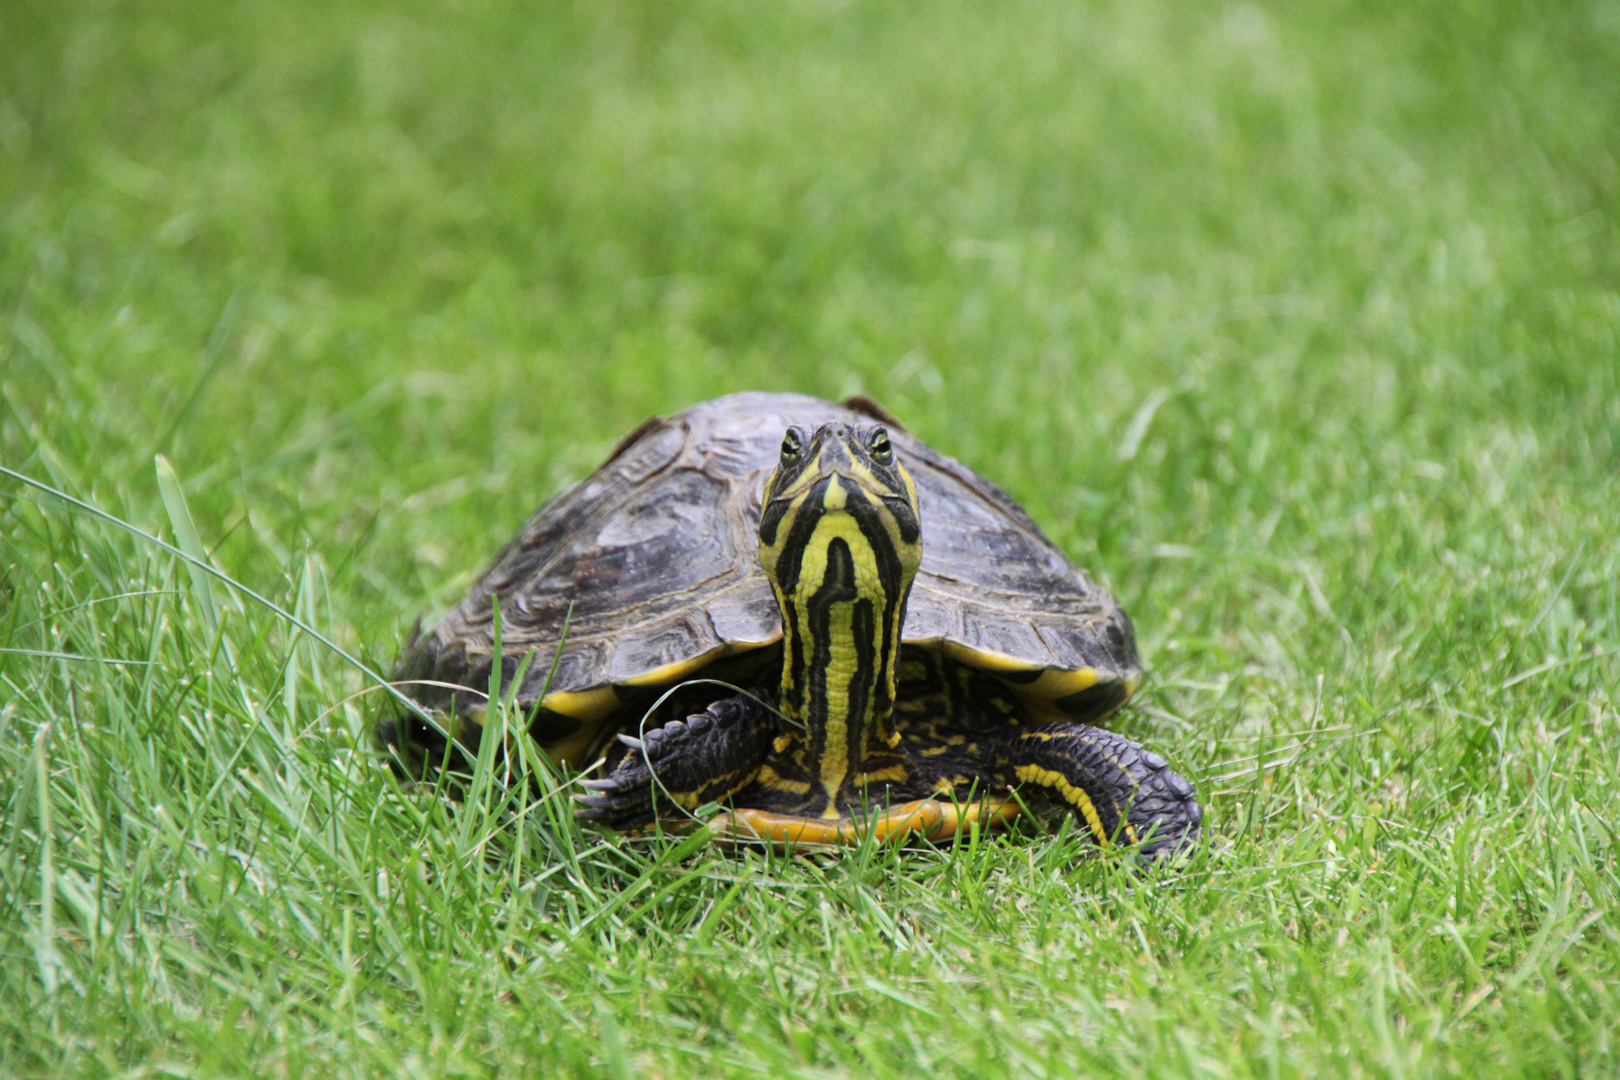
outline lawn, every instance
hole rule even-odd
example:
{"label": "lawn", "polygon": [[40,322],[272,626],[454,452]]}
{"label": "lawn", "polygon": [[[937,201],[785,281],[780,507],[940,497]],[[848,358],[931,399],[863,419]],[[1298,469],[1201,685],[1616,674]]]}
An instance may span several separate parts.
{"label": "lawn", "polygon": [[[212,2],[8,0],[0,16],[0,695],[0,1075],[131,1076],[1571,1077],[1620,1073],[1620,3],[833,3]],[[534,802],[482,775],[461,804],[396,785],[368,742],[386,673],[416,617],[444,611],[535,505],[589,471],[642,418],[747,387],[875,397],[923,438],[1004,485],[1134,616],[1149,674],[1119,727],[1170,757],[1201,791],[1211,833],[1180,875],[1143,877],[1063,824],[946,847],[794,858],[681,841],[620,843],[572,823],[555,786]]]}

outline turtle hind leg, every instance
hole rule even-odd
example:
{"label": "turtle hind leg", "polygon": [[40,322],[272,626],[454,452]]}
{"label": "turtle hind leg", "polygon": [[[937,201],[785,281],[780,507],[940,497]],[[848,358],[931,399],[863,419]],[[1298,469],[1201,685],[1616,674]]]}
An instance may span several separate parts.
{"label": "turtle hind leg", "polygon": [[746,694],[717,700],[704,711],[648,731],[639,738],[628,735],[618,736],[628,749],[604,778],[582,781],[591,794],[577,795],[580,818],[601,821],[618,829],[632,828],[724,798],[753,782],[780,729],[776,715],[756,698],[773,701],[769,692],[757,688]]}
{"label": "turtle hind leg", "polygon": [[1074,722],[1020,725],[1007,730],[992,751],[1004,764],[1009,785],[1024,793],[1040,792],[1072,809],[1101,845],[1122,844],[1133,846],[1144,863],[1171,856],[1196,842],[1202,828],[1203,813],[1191,784],[1172,770],[1163,757],[1116,733]]}

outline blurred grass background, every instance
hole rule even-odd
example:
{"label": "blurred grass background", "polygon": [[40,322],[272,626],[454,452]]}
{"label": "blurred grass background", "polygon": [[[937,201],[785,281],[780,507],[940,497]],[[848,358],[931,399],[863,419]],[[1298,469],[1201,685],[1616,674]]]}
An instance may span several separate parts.
{"label": "blurred grass background", "polygon": [[1151,677],[1123,724],[1197,780],[1214,825],[1210,849],[1178,883],[1143,885],[1065,831],[943,852],[859,853],[825,862],[615,845],[496,806],[479,819],[392,787],[363,746],[372,707],[356,671],[254,604],[215,607],[164,553],[13,479],[0,488],[1,1072],[18,1075],[689,1075],[1569,1076],[1616,1071],[1617,582],[1620,578],[1620,3],[1131,3],[203,3],[10,1],[0,11],[0,462],[153,531],[176,536],[152,464],[166,454],[212,561],[384,669],[414,616],[448,605],[526,514],[646,416],[746,387],[875,396],[922,437],[1005,485],[1136,618]]}

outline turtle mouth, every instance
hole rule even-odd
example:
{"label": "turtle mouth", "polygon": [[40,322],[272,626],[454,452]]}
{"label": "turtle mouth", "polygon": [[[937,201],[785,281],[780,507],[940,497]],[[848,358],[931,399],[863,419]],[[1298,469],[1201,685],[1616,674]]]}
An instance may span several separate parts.
{"label": "turtle mouth", "polygon": [[897,490],[846,457],[836,465],[808,470],[786,490],[772,493],[763,508],[767,522],[793,512],[802,519],[811,520],[830,515],[846,515],[875,524],[878,519],[892,519],[892,527],[885,527],[897,543],[915,543],[919,530],[916,512],[904,490]]}
{"label": "turtle mouth", "polygon": [[871,473],[851,463],[823,470],[818,480],[837,478],[843,486],[856,488],[872,499],[880,501],[894,497],[894,493],[891,489],[876,482]]}
{"label": "turtle mouth", "polygon": [[874,500],[892,499],[895,495],[894,491],[881,483],[867,470],[861,468],[846,456],[833,465],[824,464],[808,469],[783,490],[772,492],[767,502],[767,506],[784,508],[798,501],[808,492],[813,503],[822,504],[830,482],[836,480],[844,491],[857,490]]}

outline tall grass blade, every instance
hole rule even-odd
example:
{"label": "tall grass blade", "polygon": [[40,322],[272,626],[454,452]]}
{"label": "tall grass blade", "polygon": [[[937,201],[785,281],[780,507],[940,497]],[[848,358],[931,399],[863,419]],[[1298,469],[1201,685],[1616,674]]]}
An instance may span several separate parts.
{"label": "tall grass blade", "polygon": [[158,488],[178,546],[188,559],[187,566],[192,585],[192,591],[212,635],[218,635],[220,620],[212,580],[204,568],[208,563],[207,553],[186,503],[178,476],[165,456],[159,453],[155,458],[155,469]]}
{"label": "tall grass blade", "polygon": [[40,847],[39,878],[39,907],[34,952],[42,983],[48,996],[55,996],[61,980],[61,962],[56,946],[55,907],[56,902],[55,829],[52,817],[51,782],[47,749],[52,725],[46,722],[40,726],[33,743],[32,760],[35,781],[34,792]]}

